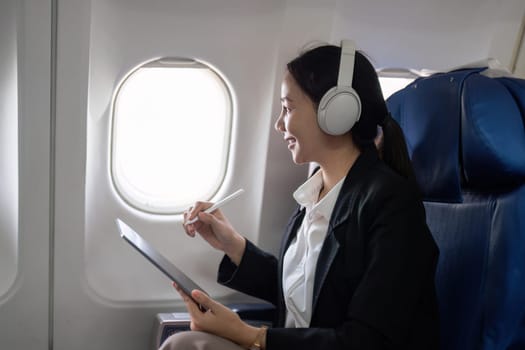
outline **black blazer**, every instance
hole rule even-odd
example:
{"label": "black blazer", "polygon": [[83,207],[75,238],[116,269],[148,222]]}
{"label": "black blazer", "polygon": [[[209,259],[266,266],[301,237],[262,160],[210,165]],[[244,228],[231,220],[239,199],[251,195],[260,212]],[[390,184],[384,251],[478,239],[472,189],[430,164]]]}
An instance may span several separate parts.
{"label": "black blazer", "polygon": [[277,309],[276,327],[267,331],[267,349],[357,349],[439,349],[439,324],[434,279],[438,255],[438,250],[426,224],[425,211],[416,189],[408,181],[396,174],[379,159],[374,148],[363,152],[349,171],[336,202],[329,224],[327,235],[318,259],[314,285],[312,318],[310,328],[284,328],[285,307],[282,289],[282,264],[284,253],[294,237],[304,217],[304,210],[297,209],[288,223],[278,259],[264,252],[248,241],[241,263],[237,268],[226,255],[220,263],[218,278],[219,283],[256,297],[266,300],[275,305]]}

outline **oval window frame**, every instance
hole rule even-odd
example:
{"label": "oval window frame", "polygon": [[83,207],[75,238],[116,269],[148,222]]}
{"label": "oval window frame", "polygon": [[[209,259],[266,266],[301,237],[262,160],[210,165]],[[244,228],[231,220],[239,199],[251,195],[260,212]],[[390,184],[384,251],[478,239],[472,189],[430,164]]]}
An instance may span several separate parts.
{"label": "oval window frame", "polygon": [[[164,57],[141,64],[129,71],[116,88],[111,101],[110,119],[110,139],[109,170],[112,185],[118,195],[126,204],[135,209],[145,213],[159,215],[179,215],[197,200],[211,200],[222,188],[228,175],[231,159],[230,155],[233,145],[233,127],[236,116],[235,99],[234,91],[231,85],[222,73],[216,68],[210,64],[201,60],[182,57]],[[178,204],[166,205],[155,205],[156,201],[142,198],[136,198],[123,182],[119,180],[118,160],[116,152],[118,140],[117,127],[117,107],[119,95],[125,85],[133,75],[143,68],[191,68],[206,69],[222,86],[225,98],[225,110],[224,135],[222,145],[223,152],[220,157],[220,170],[208,188],[204,195],[200,194],[195,195],[189,200],[183,201]]]}

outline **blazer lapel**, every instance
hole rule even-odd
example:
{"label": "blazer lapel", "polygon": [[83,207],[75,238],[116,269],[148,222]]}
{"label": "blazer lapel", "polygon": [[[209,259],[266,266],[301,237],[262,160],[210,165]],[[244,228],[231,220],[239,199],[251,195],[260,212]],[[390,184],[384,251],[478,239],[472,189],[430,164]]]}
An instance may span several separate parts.
{"label": "blazer lapel", "polygon": [[[340,244],[336,238],[334,233],[336,228],[342,224],[347,220],[350,213],[350,205],[342,205],[346,208],[334,208],[334,212],[330,221],[327,234],[317,261],[316,269],[313,292],[312,310],[315,310],[322,286],[330,269],[340,247]],[[342,207],[341,203],[347,203],[347,201],[338,200],[335,207]]]}
{"label": "blazer lapel", "polygon": [[285,230],[285,234],[282,241],[280,249],[280,258],[279,260],[282,266],[282,261],[286,250],[295,236],[300,225],[301,224],[305,214],[305,209],[298,207],[295,212],[289,220],[288,224]]}
{"label": "blazer lapel", "polygon": [[325,240],[317,262],[315,278],[313,294],[312,306],[312,310],[315,310],[319,296],[322,284],[323,285],[329,270],[338,251],[340,246],[339,242],[335,239],[334,235],[331,231],[327,236]]}
{"label": "blazer lapel", "polygon": [[326,237],[317,262],[316,270],[313,293],[312,310],[315,310],[323,283],[325,283],[326,277],[330,269],[340,247],[340,244],[335,235],[336,229],[341,225],[345,224],[351,213],[358,192],[355,188],[356,179],[363,178],[363,174],[372,162],[378,158],[374,148],[372,151],[368,150],[363,152],[349,171],[346,177],[333,210]]}

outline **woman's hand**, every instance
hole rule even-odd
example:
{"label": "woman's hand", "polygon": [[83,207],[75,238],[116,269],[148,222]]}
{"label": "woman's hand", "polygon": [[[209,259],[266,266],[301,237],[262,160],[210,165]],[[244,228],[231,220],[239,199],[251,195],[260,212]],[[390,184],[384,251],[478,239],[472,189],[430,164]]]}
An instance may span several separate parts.
{"label": "woman's hand", "polygon": [[[259,329],[249,325],[241,320],[237,314],[230,309],[212,299],[204,293],[198,290],[193,290],[191,294],[193,299],[198,302],[199,306],[174,283],[173,284],[183,299],[185,303],[191,319],[190,329],[194,331],[204,331],[230,340],[238,344],[243,347],[248,348],[257,336]],[[207,310],[203,312],[199,305]]]}
{"label": "woman's hand", "polygon": [[[211,246],[226,253],[235,264],[239,265],[241,259],[245,248],[245,239],[240,234],[236,232],[222,212],[218,209],[209,214],[203,211],[212,206],[211,202],[196,202],[194,206],[184,213],[184,222],[183,226],[185,231],[190,237],[194,237],[196,232],[200,234]],[[186,223],[196,217],[199,219],[193,224]]]}

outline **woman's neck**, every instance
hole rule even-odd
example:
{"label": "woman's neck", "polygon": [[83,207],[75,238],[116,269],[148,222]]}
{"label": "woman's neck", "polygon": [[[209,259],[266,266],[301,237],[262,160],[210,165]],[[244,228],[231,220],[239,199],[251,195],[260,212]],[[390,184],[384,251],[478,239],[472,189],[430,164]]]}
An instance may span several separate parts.
{"label": "woman's neck", "polygon": [[359,149],[355,147],[349,147],[337,150],[332,150],[329,157],[319,163],[321,169],[323,181],[323,187],[319,195],[319,200],[325,196],[341,179],[345,177],[361,153]]}

